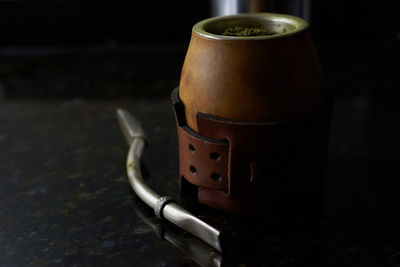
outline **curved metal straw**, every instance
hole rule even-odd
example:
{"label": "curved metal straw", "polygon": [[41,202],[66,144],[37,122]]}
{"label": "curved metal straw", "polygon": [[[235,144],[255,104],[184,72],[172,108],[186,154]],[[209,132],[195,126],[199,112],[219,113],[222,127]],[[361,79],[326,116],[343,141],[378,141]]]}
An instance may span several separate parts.
{"label": "curved metal straw", "polygon": [[220,240],[220,231],[211,226],[198,218],[172,201],[172,198],[166,196],[162,197],[155,192],[144,182],[140,166],[141,158],[147,139],[142,128],[133,115],[126,111],[118,108],[117,113],[118,119],[126,140],[130,146],[130,147],[127,159],[127,174],[132,188],[139,197],[141,199],[149,206],[154,209],[156,214],[160,219],[164,218],[174,224],[196,236],[207,243],[218,251],[222,252]]}
{"label": "curved metal straw", "polygon": [[177,232],[175,228],[173,229],[163,227],[162,222],[158,222],[153,220],[153,218],[149,218],[147,211],[144,206],[140,205],[136,205],[133,207],[139,217],[161,238],[166,240],[182,251],[183,253],[201,266],[218,267],[222,267],[222,255],[210,246],[204,242],[197,238],[193,236],[186,236],[184,237]]}

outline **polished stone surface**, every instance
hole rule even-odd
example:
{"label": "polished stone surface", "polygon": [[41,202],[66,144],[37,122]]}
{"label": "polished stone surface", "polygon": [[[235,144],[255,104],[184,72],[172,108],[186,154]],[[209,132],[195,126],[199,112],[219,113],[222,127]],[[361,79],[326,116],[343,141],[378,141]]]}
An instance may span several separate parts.
{"label": "polished stone surface", "polygon": [[[161,98],[133,97],[109,101],[86,98],[73,98],[65,100],[22,99],[16,97],[0,101],[0,261],[3,266],[192,266],[222,263],[231,266],[400,266],[400,149],[398,119],[400,115],[398,78],[399,60],[394,46],[345,46],[326,45],[319,48],[331,87],[336,95],[332,120],[324,217],[317,222],[310,223],[307,219],[289,223],[269,218],[253,220],[220,213],[204,207],[183,203],[192,211],[207,221],[228,231],[233,237],[223,256],[169,223],[159,222],[149,208],[132,192],[125,173],[125,162],[128,149],[118,125],[115,113],[116,107],[122,107],[132,112],[141,121],[150,141],[143,159],[146,179],[157,192],[169,194],[179,199],[177,157],[177,143],[172,108],[166,95],[173,88],[165,88]],[[10,80],[6,76],[2,84],[9,85]],[[22,77],[19,72],[15,77]]]}

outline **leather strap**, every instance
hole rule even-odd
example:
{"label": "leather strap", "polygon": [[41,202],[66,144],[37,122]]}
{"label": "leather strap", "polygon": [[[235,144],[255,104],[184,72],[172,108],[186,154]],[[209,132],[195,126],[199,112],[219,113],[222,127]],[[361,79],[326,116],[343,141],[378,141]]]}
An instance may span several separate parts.
{"label": "leather strap", "polygon": [[202,187],[219,190],[228,190],[228,171],[229,143],[225,140],[219,140],[205,137],[199,135],[190,129],[186,124],[184,110],[178,96],[178,89],[175,89],[172,96],[177,124],[179,147],[179,156],[180,174],[186,179],[193,184]]}
{"label": "leather strap", "polygon": [[276,202],[293,202],[303,194],[303,199],[313,198],[316,194],[320,193],[324,178],[325,162],[331,103],[327,103],[324,108],[299,119],[283,122],[242,122],[229,120],[201,113],[197,114],[198,134],[191,130],[186,124],[184,108],[178,97],[178,87],[172,93],[172,100],[174,107],[178,131],[180,174],[182,178],[199,187],[197,199],[201,202],[220,209],[238,213],[258,214],[272,208]]}

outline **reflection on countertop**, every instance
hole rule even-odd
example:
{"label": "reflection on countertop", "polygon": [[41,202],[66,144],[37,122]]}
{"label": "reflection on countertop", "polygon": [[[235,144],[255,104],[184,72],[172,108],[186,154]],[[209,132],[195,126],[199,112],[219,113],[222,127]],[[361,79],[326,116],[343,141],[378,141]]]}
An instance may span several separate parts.
{"label": "reflection on countertop", "polygon": [[182,204],[206,221],[227,231],[231,236],[229,245],[222,255],[169,223],[159,222],[153,214],[132,192],[125,171],[127,148],[115,115],[115,109],[120,106],[130,111],[141,121],[150,141],[143,160],[146,177],[151,187],[180,199],[178,187],[177,146],[175,123],[168,95],[178,81],[184,50],[108,54],[36,56],[3,57],[0,66],[0,79],[3,98],[0,103],[0,261],[6,266],[76,265],[195,266],[199,265],[255,266],[398,266],[400,262],[400,197],[398,193],[400,168],[400,128],[395,124],[400,115],[398,78],[399,62],[396,45],[384,44],[320,44],[318,48],[329,83],[335,95],[331,132],[324,217],[320,219],[305,218],[295,221],[273,218],[254,219],[221,213],[203,206],[181,200]]}

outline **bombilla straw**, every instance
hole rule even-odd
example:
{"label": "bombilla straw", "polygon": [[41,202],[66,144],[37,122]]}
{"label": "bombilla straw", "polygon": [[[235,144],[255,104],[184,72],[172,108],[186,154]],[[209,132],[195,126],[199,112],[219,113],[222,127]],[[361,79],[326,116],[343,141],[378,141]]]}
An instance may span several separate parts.
{"label": "bombilla straw", "polygon": [[149,206],[154,209],[156,216],[161,219],[165,219],[196,236],[220,252],[222,252],[220,238],[221,232],[198,218],[186,210],[175,203],[171,197],[159,195],[150,188],[145,182],[143,178],[140,166],[142,154],[147,143],[147,139],[142,128],[139,123],[132,114],[122,109],[117,109],[117,117],[126,140],[130,146],[127,158],[127,172],[130,184],[135,193]]}

